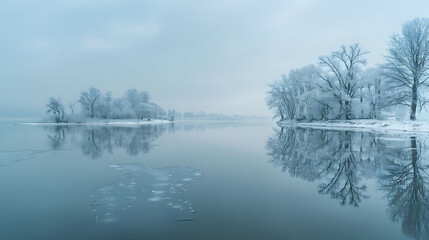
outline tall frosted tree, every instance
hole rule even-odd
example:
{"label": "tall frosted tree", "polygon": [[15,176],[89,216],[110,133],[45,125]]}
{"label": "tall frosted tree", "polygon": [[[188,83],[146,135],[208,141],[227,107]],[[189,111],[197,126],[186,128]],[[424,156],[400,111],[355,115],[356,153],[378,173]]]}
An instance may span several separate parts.
{"label": "tall frosted tree", "polygon": [[383,66],[385,70],[385,75],[392,84],[391,90],[394,94],[390,100],[392,104],[404,105],[410,107],[410,120],[416,120],[416,112],[418,104],[421,108],[428,102],[424,95],[429,85],[428,81],[429,77],[428,71],[429,67],[429,18],[417,18],[407,22],[403,25],[401,34],[396,34],[391,37],[387,55]]}
{"label": "tall frosted tree", "polygon": [[318,59],[323,70],[323,73],[319,74],[320,78],[326,82],[324,89],[332,94],[332,95],[340,105],[340,117],[345,117],[345,119],[352,119],[352,101],[355,97],[360,87],[359,75],[362,70],[362,67],[366,64],[365,53],[360,47],[358,43],[347,47],[343,46],[337,51],[332,52],[331,56],[323,56]]}
{"label": "tall frosted tree", "polygon": [[130,104],[131,108],[134,112],[137,118],[140,118],[147,117],[148,114],[147,114],[150,101],[150,97],[148,93],[145,91],[139,91],[135,89],[128,89],[125,94],[125,98]]}
{"label": "tall frosted tree", "polygon": [[100,98],[98,102],[95,106],[96,106],[94,111],[95,111],[94,115],[97,117],[106,118],[104,119],[110,118],[111,113],[112,115],[112,111],[113,99],[114,101],[113,95],[111,91],[109,91],[104,94],[101,94]]}
{"label": "tall frosted tree", "polygon": [[47,113],[53,113],[55,117],[55,121],[58,122],[64,121],[64,106],[59,98],[50,97],[49,102],[46,106],[47,108]]}
{"label": "tall frosted tree", "polygon": [[295,113],[294,102],[293,96],[287,84],[287,75],[283,75],[282,81],[277,81],[269,85],[270,89],[268,92],[268,96],[266,100],[267,105],[269,109],[275,110],[275,117],[279,117],[283,120],[284,119],[295,119]]}
{"label": "tall frosted tree", "polygon": [[82,92],[80,97],[78,101],[82,106],[89,114],[90,117],[93,118],[96,107],[96,105],[99,101],[102,95],[99,89],[91,87],[88,91],[86,91]]}

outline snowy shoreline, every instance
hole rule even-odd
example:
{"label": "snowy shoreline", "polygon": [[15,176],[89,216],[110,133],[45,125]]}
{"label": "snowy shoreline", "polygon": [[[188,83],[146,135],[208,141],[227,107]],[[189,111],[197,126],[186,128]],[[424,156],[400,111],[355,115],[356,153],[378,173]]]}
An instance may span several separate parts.
{"label": "snowy shoreline", "polygon": [[429,134],[429,121],[411,121],[389,120],[377,120],[365,119],[363,120],[336,120],[326,121],[304,122],[289,121],[281,120],[276,123],[282,127],[299,127],[319,129],[336,130],[366,131],[389,132],[399,133],[397,132],[420,133]]}
{"label": "snowy shoreline", "polygon": [[172,123],[171,121],[167,120],[149,120],[151,121],[143,120],[103,120],[93,120],[95,121],[83,122],[74,122],[62,123],[40,122],[31,122],[19,123],[15,123],[15,125],[26,125],[47,126],[59,126],[80,125],[100,125],[104,126],[106,125],[113,126],[128,125],[126,126],[135,125],[140,125],[159,124],[163,124]]}

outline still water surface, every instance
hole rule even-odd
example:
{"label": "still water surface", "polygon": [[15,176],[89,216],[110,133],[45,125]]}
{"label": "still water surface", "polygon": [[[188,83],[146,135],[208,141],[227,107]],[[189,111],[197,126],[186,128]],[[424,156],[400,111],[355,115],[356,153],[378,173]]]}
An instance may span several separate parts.
{"label": "still water surface", "polygon": [[425,144],[427,137],[402,134],[316,130],[300,128],[280,128],[267,123],[179,123],[168,125],[146,125],[137,127],[95,126],[42,127],[18,125],[2,122],[0,128],[0,239],[429,239],[429,175],[429,155]]}

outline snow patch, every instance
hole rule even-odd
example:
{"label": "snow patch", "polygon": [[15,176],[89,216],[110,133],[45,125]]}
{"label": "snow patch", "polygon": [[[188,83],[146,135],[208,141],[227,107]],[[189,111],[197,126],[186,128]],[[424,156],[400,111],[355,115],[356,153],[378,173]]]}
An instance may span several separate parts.
{"label": "snow patch", "polygon": [[284,127],[288,126],[305,127],[320,129],[342,130],[363,131],[371,131],[394,132],[401,132],[420,133],[424,133],[429,134],[429,122],[423,121],[407,121],[385,120],[334,120],[330,121],[321,121],[307,122],[285,121],[279,121],[277,125]]}

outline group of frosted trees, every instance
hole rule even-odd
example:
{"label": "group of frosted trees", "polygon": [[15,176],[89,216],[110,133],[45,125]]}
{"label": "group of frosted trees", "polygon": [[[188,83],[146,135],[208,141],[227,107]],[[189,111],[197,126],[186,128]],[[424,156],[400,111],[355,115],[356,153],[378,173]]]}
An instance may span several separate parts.
{"label": "group of frosted trees", "polygon": [[291,70],[288,75],[283,75],[281,80],[271,84],[267,99],[267,106],[274,111],[278,118],[290,120],[303,120],[310,121],[314,120],[379,118],[385,113],[393,112],[399,109],[408,109],[410,120],[415,120],[417,110],[423,109],[428,100],[429,72],[429,19],[417,18],[403,25],[401,34],[396,34],[391,37],[385,61],[377,67],[371,68],[366,67],[366,52],[357,44],[342,47],[328,56],[320,56],[318,65],[310,65],[297,69]]}
{"label": "group of frosted trees", "polygon": [[[51,113],[54,117],[55,122],[79,121],[83,118],[114,119],[163,119],[168,117],[166,112],[158,105],[150,101],[150,95],[145,91],[139,91],[135,89],[128,89],[122,97],[114,98],[111,92],[102,93],[99,89],[91,87],[87,91],[83,91],[80,95],[80,97],[76,102],[69,104],[67,108],[64,105],[59,98],[55,98],[51,97],[47,106],[47,113]],[[174,116],[174,110],[170,110],[168,114]],[[76,113],[76,107],[80,107],[80,111]]]}

